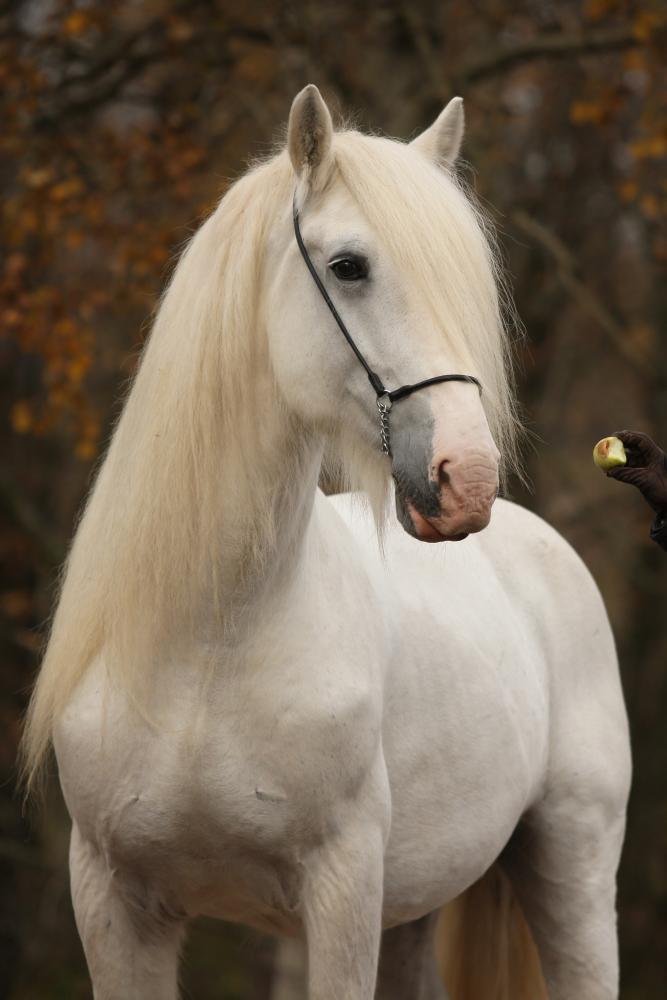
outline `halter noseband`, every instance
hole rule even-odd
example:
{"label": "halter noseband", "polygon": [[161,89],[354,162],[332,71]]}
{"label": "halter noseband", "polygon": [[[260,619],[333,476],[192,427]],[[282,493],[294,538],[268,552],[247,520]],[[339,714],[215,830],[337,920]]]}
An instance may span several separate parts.
{"label": "halter noseband", "polygon": [[393,390],[387,390],[380,377],[370,366],[354,341],[326,289],[308,253],[303,240],[299,223],[299,216],[295,196],[293,204],[293,218],[296,241],[302,256],[317,287],[343,335],[366,372],[370,383],[376,394],[376,404],[379,415],[382,452],[391,457],[391,450],[389,416],[393,403],[405,398],[416,391],[441,382],[456,381],[472,383],[477,386],[481,395],[482,387],[478,379],[471,375],[453,374],[435,376],[413,384],[407,384]]}

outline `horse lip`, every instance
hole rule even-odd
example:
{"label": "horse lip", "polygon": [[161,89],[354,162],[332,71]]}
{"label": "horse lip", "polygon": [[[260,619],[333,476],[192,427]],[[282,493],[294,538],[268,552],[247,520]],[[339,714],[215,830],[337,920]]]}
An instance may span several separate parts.
{"label": "horse lip", "polygon": [[450,535],[445,534],[428,518],[421,514],[410,500],[405,499],[403,502],[408,513],[414,530],[415,536],[418,540],[433,543],[444,541],[461,541],[468,537],[468,532],[462,532]]}
{"label": "horse lip", "polygon": [[432,519],[419,511],[416,505],[400,488],[397,482],[395,492],[398,518],[400,522],[408,534],[420,541],[431,543],[436,543],[444,541],[462,541],[468,536],[469,532],[462,532],[449,535],[445,534],[434,524]]}

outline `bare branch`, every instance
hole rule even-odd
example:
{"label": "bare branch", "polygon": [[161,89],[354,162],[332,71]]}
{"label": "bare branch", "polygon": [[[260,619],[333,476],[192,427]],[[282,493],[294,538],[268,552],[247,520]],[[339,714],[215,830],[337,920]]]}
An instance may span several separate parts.
{"label": "bare branch", "polygon": [[497,49],[449,74],[444,73],[442,55],[431,39],[421,16],[412,3],[405,3],[400,8],[401,17],[409,30],[414,47],[421,59],[429,78],[434,93],[441,101],[470,85],[501,75],[516,66],[535,59],[572,57],[576,55],[613,52],[640,45],[640,41],[627,26],[587,32],[540,34],[521,41],[512,46]]}
{"label": "bare branch", "polygon": [[559,277],[563,285],[578,303],[599,325],[603,329],[618,351],[643,377],[652,377],[652,365],[631,347],[629,338],[623,326],[606,306],[577,275],[577,261],[573,254],[559,237],[545,226],[519,208],[508,216],[515,226],[546,250],[556,263]]}
{"label": "bare branch", "polygon": [[414,47],[430,79],[430,83],[433,91],[441,100],[452,91],[453,87],[443,71],[443,61],[441,55],[429,36],[422,16],[413,3],[408,2],[400,6],[400,14],[410,33]]}
{"label": "bare branch", "polygon": [[513,46],[492,52],[481,59],[466,66],[454,76],[457,84],[472,84],[499,75],[521,63],[540,58],[559,58],[582,54],[603,53],[620,50],[640,45],[640,41],[628,27],[624,26],[595,32],[578,32],[570,34],[542,34],[518,43]]}
{"label": "bare branch", "polygon": [[[174,45],[168,37],[168,26],[161,15],[134,33],[113,40],[91,63],[68,75],[52,88],[53,102],[38,117],[35,124],[39,127],[51,125],[69,116],[88,112],[113,99],[147,67],[175,55],[181,56],[193,49],[198,50],[202,44],[201,34],[194,32]],[[224,44],[231,39],[267,44],[271,43],[271,36],[261,28],[251,28],[232,25],[221,39],[220,63],[224,61]],[[181,0],[172,7],[172,12],[190,8],[193,0]]]}

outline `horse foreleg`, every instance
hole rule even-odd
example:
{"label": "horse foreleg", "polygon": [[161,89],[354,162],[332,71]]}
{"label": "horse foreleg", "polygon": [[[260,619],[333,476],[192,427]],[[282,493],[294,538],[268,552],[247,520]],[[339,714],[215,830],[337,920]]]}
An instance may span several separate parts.
{"label": "horse foreleg", "polygon": [[372,1000],[375,986],[381,927],[383,860],[383,842],[382,829],[356,824],[353,828],[347,828],[308,857],[304,864],[303,910],[308,952],[309,1000]]}
{"label": "horse foreleg", "polygon": [[156,913],[139,901],[131,901],[117,884],[115,874],[94,846],[82,839],[75,824],[73,828],[70,850],[70,866],[72,897],[77,926],[82,942],[92,981],[95,1000],[176,1000],[178,993],[178,956],[184,932],[184,922],[162,912]]}
{"label": "horse foreleg", "polygon": [[434,948],[434,934],[439,915],[437,911],[418,920],[385,931],[382,936],[376,994],[376,1000],[448,1000],[437,966]]}

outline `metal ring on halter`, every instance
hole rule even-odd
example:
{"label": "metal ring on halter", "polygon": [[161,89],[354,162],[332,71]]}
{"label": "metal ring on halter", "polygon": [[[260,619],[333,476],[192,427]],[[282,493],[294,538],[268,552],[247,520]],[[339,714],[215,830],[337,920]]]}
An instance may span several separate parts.
{"label": "metal ring on halter", "polygon": [[359,361],[366,371],[369,381],[376,394],[376,403],[379,415],[381,444],[383,453],[391,457],[391,449],[389,416],[393,403],[410,395],[416,391],[441,382],[454,381],[470,382],[477,386],[481,395],[482,389],[480,381],[472,375],[454,374],[441,375],[425,379],[417,383],[404,385],[392,390],[386,389],[380,377],[370,366],[350,334],[327,291],[307,251],[301,233],[295,192],[293,203],[293,219],[296,241],[301,254],[318,289],[342,333]]}

